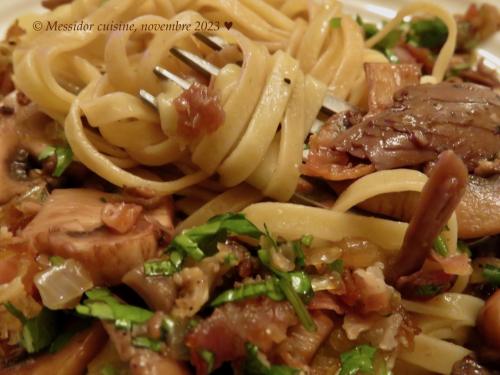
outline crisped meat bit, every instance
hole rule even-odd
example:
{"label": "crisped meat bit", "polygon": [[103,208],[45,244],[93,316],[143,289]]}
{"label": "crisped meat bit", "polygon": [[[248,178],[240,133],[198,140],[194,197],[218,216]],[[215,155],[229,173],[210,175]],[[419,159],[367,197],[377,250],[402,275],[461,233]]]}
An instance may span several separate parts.
{"label": "crisped meat bit", "polygon": [[288,328],[299,323],[291,305],[287,302],[276,302],[266,298],[262,297],[237,303],[229,303],[216,309],[212,315],[197,326],[187,337],[186,342],[191,351],[191,361],[196,368],[199,375],[207,373],[206,362],[197,354],[204,350],[208,350],[215,354],[215,360],[214,369],[218,367],[224,362],[240,359],[245,356],[245,342],[249,341],[258,346],[261,351],[268,352],[277,344],[286,339]]}
{"label": "crisped meat bit", "polygon": [[102,220],[105,225],[119,233],[124,234],[131,230],[136,223],[140,216],[143,210],[142,206],[134,204],[130,204],[121,202],[123,203],[108,203],[103,207],[102,216]]}
{"label": "crisped meat bit", "polygon": [[179,97],[174,100],[174,105],[178,115],[177,128],[177,133],[181,136],[189,139],[213,132],[223,123],[225,115],[223,109],[217,96],[210,92],[207,86],[197,83],[193,83],[188,90],[184,91]]}

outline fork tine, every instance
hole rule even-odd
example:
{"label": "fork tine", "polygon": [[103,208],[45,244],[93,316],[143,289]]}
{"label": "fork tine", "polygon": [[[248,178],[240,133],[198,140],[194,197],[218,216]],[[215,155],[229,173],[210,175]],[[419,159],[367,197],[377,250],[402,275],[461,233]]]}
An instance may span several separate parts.
{"label": "fork tine", "polygon": [[[166,79],[170,79],[178,85],[184,90],[188,90],[191,85],[189,81],[185,80],[166,69],[160,66],[156,66],[154,69],[154,73],[158,75],[161,78]],[[142,88],[139,92],[139,96],[148,104],[152,107],[156,109],[158,108],[157,100],[154,95],[147,91]]]}
{"label": "fork tine", "polygon": [[216,66],[194,54],[188,51],[174,47],[169,50],[173,55],[192,68],[197,71],[204,75],[206,78],[210,79],[211,76],[216,76],[220,73],[220,69]]}
{"label": "fork tine", "polygon": [[223,49],[223,47],[227,45],[227,43],[221,38],[217,36],[210,35],[204,34],[200,32],[196,32],[194,35],[196,38],[214,50],[219,51]]}
{"label": "fork tine", "polygon": [[[321,108],[321,112],[329,116],[333,114],[341,112],[352,109],[352,106],[348,103],[331,95],[327,95],[324,100],[323,104]],[[196,38],[211,48],[218,51],[222,49],[222,48],[228,44],[221,38],[217,36],[208,35],[200,32],[193,34]],[[190,53],[191,57],[186,55],[182,57],[178,56],[182,61],[193,67],[196,65],[200,65],[207,62],[199,57]],[[192,56],[194,56],[198,61],[195,62]],[[195,69],[200,70],[201,66]]]}
{"label": "fork tine", "polygon": [[190,81],[185,80],[164,68],[160,66],[156,66],[154,69],[155,74],[156,74],[162,78],[170,79],[171,80],[181,87],[182,89],[187,90],[191,85]]}
{"label": "fork tine", "polygon": [[150,93],[147,91],[143,89],[142,88],[139,92],[139,96],[148,104],[154,108],[157,109],[158,107],[156,98]]}
{"label": "fork tine", "polygon": [[[173,47],[170,51],[173,55],[181,61],[202,74],[208,78],[212,76],[216,76],[220,73],[220,69],[214,65],[193,53],[179,48]],[[329,116],[334,114],[352,109],[352,106],[348,103],[329,94],[325,96],[320,111]],[[154,72],[160,77],[172,80],[186,91],[191,85],[191,83],[174,74],[161,66],[156,66]],[[193,34],[201,41],[214,50],[221,50],[227,43],[217,36],[211,36],[201,33]],[[156,98],[146,91],[142,89],[139,93],[140,97],[154,107],[157,107]]]}

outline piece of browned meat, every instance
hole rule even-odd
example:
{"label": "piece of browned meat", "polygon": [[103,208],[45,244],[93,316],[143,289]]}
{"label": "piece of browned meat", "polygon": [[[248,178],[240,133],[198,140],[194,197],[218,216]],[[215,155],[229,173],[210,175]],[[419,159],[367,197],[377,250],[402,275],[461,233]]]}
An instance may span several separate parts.
{"label": "piece of browned meat", "polygon": [[460,201],[465,191],[468,175],[465,165],[458,156],[451,151],[446,151],[440,155],[437,162],[432,171],[428,180],[423,189],[416,209],[412,217],[405,235],[401,250],[397,259],[388,272],[386,276],[393,282],[402,276],[411,274],[419,270],[432,249],[433,242],[443,229]]}
{"label": "piece of browned meat", "polygon": [[366,117],[363,121],[337,136],[331,145],[334,150],[347,153],[356,158],[370,161],[377,170],[416,166],[435,160],[441,151],[452,150],[461,157],[470,172],[474,172],[481,162],[487,160],[492,161],[500,157],[500,96],[490,89],[477,85],[464,83],[454,84],[447,82],[434,85],[426,84],[404,88],[395,95],[393,108],[372,116]]}
{"label": "piece of browned meat", "polygon": [[255,343],[263,353],[268,353],[275,346],[287,338],[287,330],[291,327],[297,325],[298,321],[291,305],[287,302],[276,302],[264,296],[235,303],[228,303],[215,309],[211,316],[201,322],[186,338],[186,344],[191,352],[191,362],[196,367],[198,375],[208,374],[207,364],[199,354],[203,350],[208,350],[215,354],[215,362],[213,368],[217,368],[224,362],[242,359],[245,355],[245,342]]}

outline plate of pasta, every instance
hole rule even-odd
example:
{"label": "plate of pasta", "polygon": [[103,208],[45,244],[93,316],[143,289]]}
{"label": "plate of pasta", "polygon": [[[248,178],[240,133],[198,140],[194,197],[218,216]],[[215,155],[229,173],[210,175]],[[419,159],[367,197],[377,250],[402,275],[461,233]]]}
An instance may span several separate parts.
{"label": "plate of pasta", "polygon": [[500,368],[500,38],[500,11],[497,3],[407,1],[207,0],[28,0],[0,5],[0,26],[5,32],[0,51],[0,375],[22,374],[95,375],[199,375],[216,374],[277,375],[496,374]]}

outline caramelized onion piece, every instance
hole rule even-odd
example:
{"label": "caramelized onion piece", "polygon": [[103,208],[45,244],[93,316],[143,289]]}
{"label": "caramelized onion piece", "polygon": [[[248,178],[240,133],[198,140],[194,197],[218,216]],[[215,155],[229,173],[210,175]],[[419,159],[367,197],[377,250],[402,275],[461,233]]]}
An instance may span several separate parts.
{"label": "caramelized onion piece", "polygon": [[74,308],[79,301],[83,293],[93,287],[92,279],[90,275],[80,263],[72,259],[68,259],[61,264],[52,267],[37,274],[34,279],[35,283],[45,306],[53,310]]}
{"label": "caramelized onion piece", "polygon": [[399,256],[389,270],[387,277],[392,282],[396,281],[399,277],[413,273],[419,270],[422,266],[432,247],[433,242],[445,226],[464,194],[468,175],[467,169],[461,159],[452,150],[441,153],[435,166],[431,173],[429,178],[422,191],[417,207],[408,227]]}

